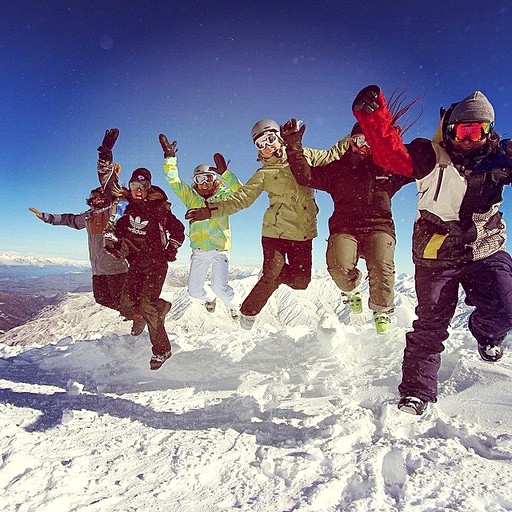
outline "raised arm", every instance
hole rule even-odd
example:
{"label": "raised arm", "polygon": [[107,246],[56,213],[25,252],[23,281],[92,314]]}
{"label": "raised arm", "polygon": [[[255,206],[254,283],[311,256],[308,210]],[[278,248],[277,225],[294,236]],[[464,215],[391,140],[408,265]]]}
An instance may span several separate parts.
{"label": "raised arm", "polygon": [[182,201],[185,206],[189,207],[196,206],[196,197],[191,186],[183,181],[180,176],[178,170],[176,153],[177,151],[177,141],[170,142],[165,134],[159,134],[159,141],[163,151],[164,160],[163,169],[166,180],[175,193]]}
{"label": "raised arm", "polygon": [[281,136],[286,146],[286,153],[288,162],[291,170],[298,184],[309,187],[312,177],[311,169],[305,157],[302,144],[302,138],[306,128],[305,124],[301,125],[301,121],[293,118],[280,127]]}
{"label": "raised arm", "polygon": [[119,164],[113,162],[113,154],[112,150],[116,142],[119,135],[119,131],[116,127],[105,131],[105,134],[102,143],[98,148],[98,157],[97,168],[99,181],[102,188],[110,199],[116,196],[116,191],[120,188],[118,178],[121,168]]}
{"label": "raised arm", "polygon": [[409,176],[413,175],[413,164],[412,159],[405,146],[397,129],[393,124],[393,119],[385,98],[379,87],[375,85],[370,85],[361,90],[357,95],[352,105],[353,113],[360,125],[371,148],[374,161],[377,165],[392,173]]}

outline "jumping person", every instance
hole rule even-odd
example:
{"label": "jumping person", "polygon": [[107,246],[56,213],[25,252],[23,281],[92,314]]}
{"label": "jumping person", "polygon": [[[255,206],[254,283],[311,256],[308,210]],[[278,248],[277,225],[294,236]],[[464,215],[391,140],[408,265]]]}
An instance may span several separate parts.
{"label": "jumping person", "polygon": [[429,402],[437,402],[437,377],[449,325],[457,306],[459,284],[465,292],[467,304],[475,307],[469,318],[468,328],[476,340],[480,357],[487,362],[498,362],[503,355],[503,340],[512,326],[512,259],[505,249],[506,231],[500,208],[504,185],[512,183],[512,145],[510,139],[501,140],[494,127],[494,108],[482,92],[475,91],[461,101],[441,110],[441,122],[434,140],[418,138],[404,145],[398,132],[392,125],[392,117],[380,88],[372,85],[359,92],[353,103],[353,111],[371,147],[375,163],[393,172],[416,177],[419,194],[413,237],[413,257],[415,265],[415,284],[418,303],[412,332],[407,333],[402,366],[402,380],[399,386],[400,399],[397,406],[405,412],[421,416]]}
{"label": "jumping person", "polygon": [[[231,235],[229,215],[190,223],[189,232],[190,244],[192,251],[188,283],[188,291],[190,296],[203,301],[208,312],[213,313],[216,308],[216,296],[226,305],[233,319],[238,319],[240,315],[240,297],[228,283],[230,261]],[[226,199],[242,185],[233,172],[228,169],[224,157],[218,153],[214,154],[215,167],[203,163],[194,168],[192,186],[182,180],[178,172],[176,152],[176,141],[170,142],[163,133],[158,137],[164,153],[164,171],[166,179],[173,190],[187,208],[196,208],[205,206],[207,201],[212,204]],[[211,269],[211,286],[205,282],[209,269]]]}

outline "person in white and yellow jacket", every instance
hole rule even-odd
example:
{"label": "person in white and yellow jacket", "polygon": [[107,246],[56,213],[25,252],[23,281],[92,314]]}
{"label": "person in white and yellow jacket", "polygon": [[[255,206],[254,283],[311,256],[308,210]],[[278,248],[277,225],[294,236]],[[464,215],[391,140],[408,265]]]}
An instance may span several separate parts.
{"label": "person in white and yellow jacket", "polygon": [[[252,205],[262,192],[267,192],[269,199],[269,206],[264,215],[262,229],[263,265],[261,277],[243,302],[241,308],[241,326],[246,329],[252,329],[256,317],[274,292],[283,283],[295,289],[306,289],[311,279],[312,261],[312,241],[317,235],[316,217],[318,212],[313,189],[299,185],[290,170],[279,124],[271,119],[263,119],[255,124],[252,130],[252,139],[258,151],[258,159],[262,165],[242,187],[228,198],[220,202],[207,203],[206,207],[189,210],[184,217],[194,222],[233,214]],[[347,151],[351,141],[350,137],[340,141],[328,150],[316,150],[304,147],[304,155],[310,165],[323,165],[339,158]]]}
{"label": "person in white and yellow jacket", "polygon": [[[228,283],[230,262],[231,232],[228,214],[190,224],[189,232],[190,244],[192,250],[188,286],[190,296],[203,301],[208,312],[214,313],[217,297],[227,306],[233,319],[238,319],[241,299],[238,294]],[[199,208],[205,206],[207,201],[214,204],[227,198],[242,185],[234,173],[228,169],[225,159],[219,152],[214,155],[215,167],[205,164],[200,164],[194,169],[192,186],[185,182],[179,177],[176,154],[176,141],[170,142],[164,134],[160,134],[159,138],[164,154],[164,163],[163,167],[166,179],[173,190],[187,208]],[[206,283],[207,274],[211,267],[211,285]]]}

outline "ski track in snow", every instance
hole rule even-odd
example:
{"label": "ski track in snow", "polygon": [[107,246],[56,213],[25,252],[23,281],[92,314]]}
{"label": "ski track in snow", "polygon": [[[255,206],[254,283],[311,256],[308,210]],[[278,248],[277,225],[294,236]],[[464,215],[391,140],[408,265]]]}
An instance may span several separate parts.
{"label": "ski track in snow", "polygon": [[[0,490],[0,510],[21,512],[96,511],[350,511],[463,511],[492,512],[512,510],[512,383],[511,342],[506,339],[507,352],[500,363],[488,364],[478,358],[475,342],[465,328],[469,308],[460,301],[443,357],[438,404],[430,404],[426,414],[420,418],[398,412],[396,402],[404,337],[414,317],[414,291],[411,277],[399,276],[396,286],[396,312],[392,331],[386,336],[375,335],[369,314],[358,318],[361,325],[353,325],[328,274],[317,271],[307,291],[295,291],[283,286],[273,296],[251,332],[241,330],[221,303],[210,316],[199,302],[191,300],[182,285],[169,276],[162,295],[174,303],[166,323],[175,355],[158,372],[149,371],[150,345],[146,332],[137,339],[128,335],[130,324],[122,321],[116,313],[95,305],[91,294],[70,294],[66,301],[43,312],[39,318],[3,335],[0,364]],[[236,276],[232,282],[244,297],[257,280],[256,271]]]}

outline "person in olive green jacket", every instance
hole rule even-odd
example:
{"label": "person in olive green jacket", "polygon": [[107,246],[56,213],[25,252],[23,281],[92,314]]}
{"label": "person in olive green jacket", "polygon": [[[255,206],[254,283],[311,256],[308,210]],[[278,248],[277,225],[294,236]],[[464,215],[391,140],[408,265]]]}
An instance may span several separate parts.
{"label": "person in olive green jacket", "polygon": [[[255,124],[252,130],[252,139],[258,151],[258,159],[262,165],[246,183],[228,198],[220,202],[208,203],[206,207],[188,210],[184,218],[194,221],[233,214],[252,205],[262,192],[267,192],[269,199],[269,206],[264,215],[262,230],[263,266],[260,278],[242,304],[240,321],[243,328],[251,329],[258,314],[279,285],[285,284],[295,289],[306,289],[311,279],[312,259],[312,241],[317,235],[316,217],[318,212],[313,189],[299,185],[292,174],[287,159],[285,147],[280,132],[280,127],[276,121],[269,119],[264,119]],[[341,157],[349,147],[350,137],[341,140],[328,150],[317,150],[304,148],[304,155],[310,165],[324,165]]]}

